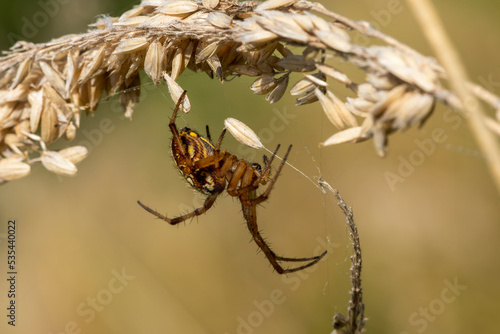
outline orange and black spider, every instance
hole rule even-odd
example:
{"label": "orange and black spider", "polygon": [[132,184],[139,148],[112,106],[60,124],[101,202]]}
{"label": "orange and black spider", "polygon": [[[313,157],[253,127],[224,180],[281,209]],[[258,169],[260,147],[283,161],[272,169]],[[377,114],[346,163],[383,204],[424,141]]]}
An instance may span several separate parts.
{"label": "orange and black spider", "polygon": [[[239,159],[234,155],[219,149],[226,130],[223,130],[215,147],[211,142],[210,134],[207,127],[207,140],[195,131],[188,128],[184,128],[178,131],[175,123],[176,115],[186,93],[185,91],[179,99],[173,113],[169,126],[173,136],[171,146],[173,158],[181,173],[190,185],[207,196],[203,206],[187,214],[174,218],[169,218],[148,207],[138,200],[138,204],[147,211],[170,224],[175,225],[186,220],[204,213],[211,208],[217,198],[225,189],[232,196],[239,198],[247,225],[255,241],[274,268],[280,274],[289,273],[301,270],[311,266],[318,262],[326,253],[326,251],[318,256],[303,258],[291,258],[276,255],[266,243],[260,233],[257,223],[256,206],[267,199],[286,161],[292,146],[290,145],[284,157],[275,174],[274,178],[270,179],[271,164],[279,148],[279,144],[270,159],[264,156],[264,169],[258,163],[250,163],[243,159]],[[284,269],[278,262],[309,262],[301,266]],[[257,197],[256,190],[261,184],[265,184],[270,182],[264,193]]]}

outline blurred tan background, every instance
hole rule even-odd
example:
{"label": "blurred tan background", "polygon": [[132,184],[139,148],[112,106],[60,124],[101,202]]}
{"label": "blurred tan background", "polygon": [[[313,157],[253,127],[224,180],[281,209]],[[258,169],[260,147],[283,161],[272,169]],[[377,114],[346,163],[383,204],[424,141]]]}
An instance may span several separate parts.
{"label": "blurred tan background", "polygon": [[[123,119],[116,99],[103,101],[95,117],[83,117],[81,131],[73,143],[89,145],[92,154],[80,164],[76,178],[60,178],[38,166],[28,177],[0,187],[0,278],[6,274],[6,225],[9,218],[17,220],[18,292],[17,327],[6,326],[7,288],[5,278],[0,281],[0,333],[13,333],[330,333],[333,314],[346,311],[349,295],[350,246],[345,221],[332,196],[322,194],[313,184],[290,168],[285,168],[268,202],[258,209],[259,226],[276,252],[286,256],[309,256],[329,243],[330,255],[310,270],[282,277],[274,272],[251,238],[243,219],[239,202],[227,195],[221,196],[212,210],[189,223],[174,227],[154,218],[136,204],[137,199],[172,217],[201,205],[203,199],[188,188],[173,165],[169,151],[170,135],[167,125],[173,106],[164,86],[157,87],[143,79],[142,97],[131,122]],[[190,93],[193,111],[177,120],[180,127],[187,125],[203,132],[208,123],[213,137],[219,136],[225,117],[237,117],[261,134],[264,144],[271,150],[279,143],[295,145],[289,161],[313,179],[321,174],[353,208],[360,235],[364,265],[362,274],[368,333],[492,333],[499,327],[500,221],[499,197],[465,121],[440,105],[424,128],[390,136],[390,153],[386,159],[377,158],[371,142],[318,149],[318,144],[335,131],[317,104],[296,108],[290,96],[271,106],[250,91],[251,80],[242,77],[222,84],[188,71],[178,80]],[[484,0],[445,1],[435,3],[474,81],[481,83],[496,94],[500,93],[499,41],[500,25],[500,3]],[[370,20],[384,31],[427,55],[431,53],[404,1],[389,0],[323,1],[332,10],[354,19]],[[58,11],[27,40],[40,42],[69,33],[83,32],[99,13],[117,16],[136,2],[132,1],[58,0]],[[49,0],[2,3],[0,35],[3,50],[9,47],[8,33],[21,34],[26,21],[31,21]],[[433,150],[403,181],[391,187],[386,180],[387,171],[393,173],[420,148],[417,143],[427,140],[434,129],[443,129],[447,140]],[[223,147],[238,155],[261,163],[262,153],[243,148],[228,134]],[[388,15],[388,8],[397,4],[403,9],[398,13]],[[287,115],[285,124],[278,115]],[[55,147],[68,145],[61,141]]]}

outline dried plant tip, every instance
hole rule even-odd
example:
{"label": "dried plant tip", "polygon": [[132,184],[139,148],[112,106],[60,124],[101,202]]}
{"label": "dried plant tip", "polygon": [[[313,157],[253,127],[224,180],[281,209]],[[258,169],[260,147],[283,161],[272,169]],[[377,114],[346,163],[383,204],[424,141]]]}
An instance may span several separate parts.
{"label": "dried plant tip", "polygon": [[253,130],[249,128],[246,124],[236,119],[232,118],[226,118],[224,122],[225,126],[229,132],[233,135],[233,137],[241,143],[250,147],[255,148],[262,148],[263,146],[259,138]]}
{"label": "dried plant tip", "polygon": [[147,38],[141,37],[134,37],[136,38],[131,38],[121,41],[116,48],[113,53],[113,54],[117,55],[122,54],[127,54],[136,52],[141,50],[144,49],[149,46],[149,42]]}
{"label": "dried plant tip", "polygon": [[60,154],[69,161],[74,164],[75,164],[81,161],[88,156],[88,149],[84,146],[72,146],[74,147],[70,147],[60,150],[58,153]]}
{"label": "dried plant tip", "polygon": [[0,182],[4,181],[8,181],[21,178],[29,174],[31,170],[31,166],[26,163],[18,160],[20,158],[7,158],[0,160]]}
{"label": "dried plant tip", "polygon": [[264,2],[257,6],[256,10],[259,11],[275,9],[286,6],[290,5],[296,2],[298,0],[269,0]]}
{"label": "dried plant tip", "polygon": [[[173,101],[174,101],[176,104],[184,91],[181,86],[174,81],[167,73],[164,73],[164,77],[166,81],[168,89]],[[184,113],[186,113],[190,111],[191,107],[187,94],[184,97],[181,108]]]}
{"label": "dried plant tip", "polygon": [[46,169],[57,174],[65,176],[72,176],[76,175],[77,171],[77,167],[60,153],[52,151],[46,151],[42,153],[41,159],[42,163]]}

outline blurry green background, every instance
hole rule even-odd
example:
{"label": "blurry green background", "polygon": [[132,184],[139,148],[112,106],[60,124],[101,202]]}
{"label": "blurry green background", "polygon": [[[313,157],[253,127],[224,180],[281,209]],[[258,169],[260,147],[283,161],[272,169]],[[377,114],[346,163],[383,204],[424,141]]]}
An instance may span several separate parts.
{"label": "blurry green background", "polygon": [[[25,178],[0,187],[0,332],[7,333],[330,333],[332,316],[337,312],[346,312],[349,296],[350,245],[344,219],[332,196],[322,194],[313,184],[290,168],[285,168],[268,202],[258,209],[259,227],[276,252],[286,256],[309,256],[329,243],[330,255],[310,270],[282,277],[275,273],[252,241],[243,219],[239,202],[227,195],[221,196],[212,210],[189,223],[174,227],[154,218],[135,204],[137,199],[172,217],[200,205],[203,199],[186,186],[173,165],[169,151],[170,134],[167,125],[173,106],[164,86],[157,87],[143,79],[141,102],[137,105],[132,122],[122,119],[116,98],[102,102],[95,117],[83,117],[81,131],[72,144],[88,144],[92,153],[80,164],[77,177],[63,179],[38,166]],[[317,104],[296,108],[290,95],[273,106],[247,89],[252,81],[242,77],[222,84],[187,70],[178,81],[189,91],[193,110],[177,120],[180,126],[188,125],[201,131],[209,124],[214,138],[222,130],[225,117],[237,117],[261,134],[266,147],[294,145],[289,161],[312,178],[320,175],[339,191],[355,212],[363,253],[363,284],[368,333],[492,333],[500,327],[498,277],[500,273],[500,220],[499,197],[466,124],[441,106],[422,130],[413,129],[390,137],[390,153],[386,159],[377,158],[371,142],[318,149],[318,144],[335,131]],[[499,1],[448,0],[436,2],[443,21],[463,58],[471,78],[496,94],[500,94],[499,41]],[[0,2],[0,47],[7,50],[13,37],[24,35],[28,22],[41,25],[30,31],[28,41],[43,42],[65,34],[82,32],[100,14],[119,15],[137,2],[133,1],[87,0]],[[328,8],[349,17],[378,23],[382,30],[425,54],[432,54],[404,1],[389,0],[323,1]],[[8,218],[17,220],[18,278],[17,327],[7,327],[6,238]],[[386,172],[397,173],[403,161],[419,149],[416,143],[429,138],[433,129],[443,129],[448,139],[423,161],[407,178],[392,189],[386,181]],[[262,153],[244,149],[228,134],[223,146],[238,156],[261,162]],[[403,7],[399,13],[387,15],[394,4]],[[59,6],[55,12],[46,5],[55,1]],[[40,12],[51,13],[45,25]],[[276,115],[288,115],[286,126]],[[55,147],[68,145],[61,140]]]}

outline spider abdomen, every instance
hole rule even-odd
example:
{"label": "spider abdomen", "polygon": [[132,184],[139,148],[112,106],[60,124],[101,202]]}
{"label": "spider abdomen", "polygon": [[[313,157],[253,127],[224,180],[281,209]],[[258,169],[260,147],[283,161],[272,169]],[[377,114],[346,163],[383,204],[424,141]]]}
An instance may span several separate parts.
{"label": "spider abdomen", "polygon": [[205,194],[211,194],[220,193],[225,190],[226,183],[224,178],[218,176],[216,171],[212,166],[199,168],[194,165],[201,160],[215,155],[215,151],[213,145],[206,139],[195,131],[188,128],[183,128],[179,133],[184,150],[187,153],[188,157],[183,156],[176,140],[172,140],[172,155],[177,166],[183,176],[190,185],[197,190]]}

